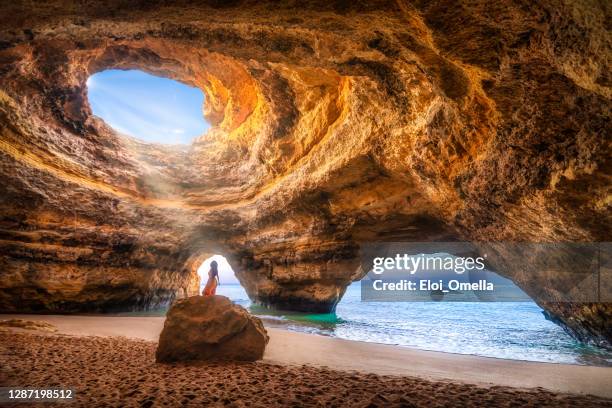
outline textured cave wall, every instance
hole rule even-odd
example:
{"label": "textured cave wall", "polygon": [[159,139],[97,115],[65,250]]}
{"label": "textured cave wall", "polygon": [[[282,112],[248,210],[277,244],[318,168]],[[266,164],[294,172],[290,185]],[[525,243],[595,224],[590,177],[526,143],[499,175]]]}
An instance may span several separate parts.
{"label": "textured cave wall", "polygon": [[[610,4],[596,1],[490,2],[431,1],[281,2],[147,2],[114,0],[102,3],[50,1],[40,5],[17,1],[0,5],[0,170],[0,309],[4,311],[76,311],[151,307],[197,291],[196,267],[206,253],[226,254],[250,296],[261,303],[303,310],[332,310],[348,283],[358,277],[359,243],[371,241],[478,241],[593,242],[609,240],[612,224],[610,190]],[[84,84],[90,74],[109,68],[136,68],[200,87],[207,95],[203,113],[215,127],[188,146],[161,146],[142,143],[118,134],[90,113]],[[543,304],[553,317],[582,339],[610,345],[610,303],[595,305]],[[538,277],[521,276],[520,285],[538,285]]]}

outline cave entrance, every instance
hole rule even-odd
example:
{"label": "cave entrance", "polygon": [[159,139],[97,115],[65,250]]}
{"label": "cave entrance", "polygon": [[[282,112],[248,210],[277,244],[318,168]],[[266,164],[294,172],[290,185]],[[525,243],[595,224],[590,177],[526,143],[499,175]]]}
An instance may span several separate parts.
{"label": "cave entrance", "polygon": [[250,300],[245,290],[240,283],[227,259],[223,256],[219,254],[215,254],[202,262],[197,271],[200,281],[199,293],[202,293],[208,279],[208,273],[210,269],[210,265],[212,261],[216,261],[218,265],[219,281],[219,286],[217,287],[216,294],[225,296],[232,300],[232,301],[245,307],[250,306]]}
{"label": "cave entrance", "polygon": [[188,144],[196,137],[203,135],[211,126],[203,117],[204,94],[201,90],[170,79],[158,77],[138,70],[120,70],[112,69],[99,72],[89,77],[87,81],[87,95],[93,114],[99,117],[118,132],[146,142],[166,144]]}

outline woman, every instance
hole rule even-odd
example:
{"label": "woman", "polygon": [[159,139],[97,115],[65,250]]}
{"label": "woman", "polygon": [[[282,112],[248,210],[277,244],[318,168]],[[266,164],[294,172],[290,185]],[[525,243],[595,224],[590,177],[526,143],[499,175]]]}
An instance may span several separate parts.
{"label": "woman", "polygon": [[208,280],[206,284],[202,293],[203,296],[211,296],[215,295],[216,289],[219,283],[218,270],[218,266],[217,262],[213,260],[210,265],[210,269],[208,273]]}

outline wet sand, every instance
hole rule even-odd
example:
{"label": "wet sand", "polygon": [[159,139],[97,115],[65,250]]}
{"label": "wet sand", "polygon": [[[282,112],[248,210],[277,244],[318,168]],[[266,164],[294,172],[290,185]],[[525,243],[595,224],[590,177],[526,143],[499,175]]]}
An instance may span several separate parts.
{"label": "wet sand", "polygon": [[[250,364],[218,364],[164,365],[154,363],[155,341],[163,324],[162,317],[18,316],[23,319],[45,321],[58,327],[58,333],[5,329],[0,333],[0,385],[76,387],[79,406],[132,406],[175,405],[184,403],[238,406],[523,406],[612,406],[612,401],[591,396],[562,394],[552,390],[574,393],[589,393],[609,397],[612,389],[612,368],[521,362],[414,350],[405,348],[349,341],[268,328],[271,338],[264,361]],[[547,367],[549,382],[544,388],[534,389],[543,379]],[[0,315],[1,320],[15,316]],[[506,387],[507,383],[514,384],[516,388]]]}

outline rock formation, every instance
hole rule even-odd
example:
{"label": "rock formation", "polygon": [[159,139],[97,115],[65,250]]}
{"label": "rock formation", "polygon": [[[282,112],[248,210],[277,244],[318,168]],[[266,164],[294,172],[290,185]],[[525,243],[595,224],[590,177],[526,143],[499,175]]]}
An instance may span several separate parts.
{"label": "rock formation", "polygon": [[269,338],[260,319],[248,313],[243,307],[233,304],[227,297],[218,296],[195,296],[179,300],[169,309],[156,352],[156,361],[161,362],[221,360],[254,361],[262,358]]}
{"label": "rock formation", "polygon": [[9,319],[5,320],[0,320],[0,331],[5,330],[5,328],[17,328],[27,330],[34,330],[50,332],[56,332],[57,328],[53,325],[49,323],[42,321],[34,321],[19,319]]}
{"label": "rock formation", "polygon": [[[37,4],[16,0],[0,5],[0,173],[0,310],[60,312],[146,308],[197,292],[199,262],[215,252],[226,256],[252,299],[261,303],[302,310],[330,311],[358,272],[360,244],[370,241],[478,241],[593,242],[609,240],[611,228],[610,67],[610,3],[576,0],[470,2],[405,0],[276,2],[258,1],[83,1],[78,6],[59,0]],[[207,94],[203,113],[214,127],[187,147],[145,144],[115,132],[90,113],[85,82],[92,73],[111,68],[138,69],[200,87]],[[542,306],[580,338],[610,345],[611,303],[576,305],[556,303]],[[510,271],[498,271],[525,286]]]}

